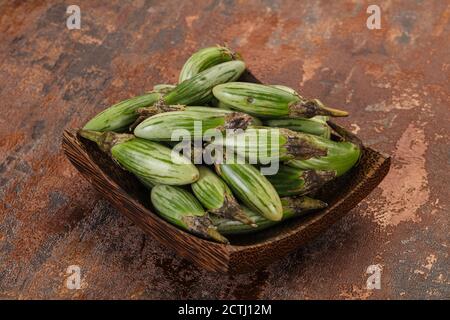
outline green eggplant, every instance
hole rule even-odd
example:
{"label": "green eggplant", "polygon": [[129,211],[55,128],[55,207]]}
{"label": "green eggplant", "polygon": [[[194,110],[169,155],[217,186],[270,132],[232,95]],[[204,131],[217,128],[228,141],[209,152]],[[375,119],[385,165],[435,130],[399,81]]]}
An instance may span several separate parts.
{"label": "green eggplant", "polygon": [[358,161],[361,155],[361,147],[351,142],[345,141],[338,142],[318,137],[317,143],[327,149],[327,154],[323,156],[319,156],[301,160],[296,159],[294,160],[290,160],[285,163],[289,166],[305,170],[311,169],[312,170],[318,170],[335,171],[337,176],[341,176],[351,169]]}
{"label": "green eggplant", "polygon": [[227,184],[232,190],[237,198],[242,201],[245,205],[261,214],[266,218],[273,221],[279,221],[282,217],[282,208],[281,201],[276,191],[264,175],[262,175],[256,168],[249,164],[216,164],[215,167],[217,173]]}
{"label": "green eggplant", "polygon": [[[242,205],[243,212],[248,216],[248,218],[258,226],[255,228],[250,226],[239,221],[218,217],[210,217],[219,232],[224,235],[235,235],[252,233],[266,229],[280,223],[280,221],[272,221],[265,218],[258,213]],[[298,198],[281,198],[281,200],[283,207],[282,221],[287,220],[291,218],[305,215],[305,214],[313,211],[322,209],[327,207],[326,203],[322,201],[303,196]]]}
{"label": "green eggplant", "polygon": [[207,238],[223,243],[228,243],[228,240],[219,233],[197,199],[189,192],[179,187],[164,185],[157,185],[151,189],[151,201],[153,206],[162,217],[174,225],[179,227],[192,233]]}
{"label": "green eggplant", "polygon": [[256,227],[247,217],[243,212],[226,183],[213,172],[205,166],[199,166],[198,168],[200,175],[199,179],[191,185],[194,195],[210,213],[226,218],[240,221],[244,223],[252,225]]}
{"label": "green eggplant", "polygon": [[97,143],[101,150],[110,154],[113,159],[122,167],[146,182],[156,184],[181,185],[190,184],[196,181],[199,177],[199,173],[196,167],[192,164],[190,160],[176,153],[172,153],[171,149],[157,143],[136,137],[130,134],[119,134],[112,132],[98,132],[86,130],[80,130],[79,134],[83,137]]}
{"label": "green eggplant", "polygon": [[321,115],[339,117],[349,115],[346,111],[326,107],[322,102],[317,99],[307,100],[300,96],[279,88],[268,85],[242,82],[229,82],[215,86],[213,90],[213,95],[219,100],[237,110],[257,117],[268,118],[310,118],[314,116]]}
{"label": "green eggplant", "polygon": [[327,149],[317,143],[319,137],[282,128],[258,127],[251,127],[244,131],[226,135],[223,139],[217,139],[210,144],[215,147],[221,147],[235,152],[240,156],[246,159],[251,163],[256,163],[267,164],[274,161],[286,161],[292,159],[307,159],[317,156],[323,156],[327,154]]}
{"label": "green eggplant", "polygon": [[128,128],[138,117],[137,109],[150,106],[157,102],[163,95],[159,92],[153,91],[140,96],[131,98],[120,102],[104,110],[89,121],[83,128],[84,130],[101,131],[101,132],[108,131],[114,131],[119,132],[126,131]]}
{"label": "green eggplant", "polygon": [[252,123],[252,117],[243,113],[237,112],[231,112],[214,108],[202,107],[188,107],[183,111],[178,111],[162,113],[151,116],[140,123],[134,130],[134,134],[138,137],[156,141],[175,141],[184,137],[184,133],[188,133],[192,139],[202,139],[204,134],[207,130],[216,129],[221,131],[228,129],[244,129]]}
{"label": "green eggplant", "polygon": [[240,55],[223,46],[215,46],[213,47],[203,48],[192,55],[186,62],[183,66],[179,76],[179,83],[180,83],[191,78],[199,73],[216,65],[234,60],[241,60]]}
{"label": "green eggplant", "polygon": [[306,195],[319,189],[326,183],[332,180],[336,175],[335,171],[305,170],[291,167],[284,165],[280,165],[278,171],[275,175],[267,175],[266,177],[274,187],[280,196]]}
{"label": "green eggplant", "polygon": [[167,105],[174,105],[178,104],[185,105],[201,105],[210,101],[213,96],[212,93],[212,89],[217,85],[238,79],[245,70],[245,63],[239,60],[235,60],[219,64],[209,68],[184,81],[179,84],[172,90],[163,97],[163,103]]}

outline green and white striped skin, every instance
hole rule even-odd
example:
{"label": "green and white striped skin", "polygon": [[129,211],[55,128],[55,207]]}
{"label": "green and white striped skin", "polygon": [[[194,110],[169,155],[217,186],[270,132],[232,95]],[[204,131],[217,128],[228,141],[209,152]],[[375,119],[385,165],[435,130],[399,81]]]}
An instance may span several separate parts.
{"label": "green and white striped skin", "polygon": [[293,88],[283,85],[269,85],[272,87],[280,89],[285,91],[289,93],[297,96],[301,98],[302,98]]}
{"label": "green and white striped skin", "polygon": [[298,132],[302,132],[320,136],[329,139],[331,134],[331,129],[326,122],[320,120],[316,120],[314,116],[313,118],[281,119],[272,119],[264,121],[264,125],[272,127],[286,128]]}
{"label": "green and white striped skin", "polygon": [[[140,123],[146,119],[155,115],[167,112],[184,111],[191,111],[200,112],[208,114],[222,115],[225,116],[231,113],[236,113],[235,110],[216,108],[218,107],[196,106],[174,105],[155,104],[155,105],[143,108],[140,108],[135,111],[139,114],[139,118],[135,122],[135,124],[129,128],[134,130]],[[261,125],[262,123],[259,119],[249,116],[251,120],[250,124],[254,126],[257,125]]]}
{"label": "green and white striped skin", "polygon": [[177,85],[167,84],[157,84],[153,86],[153,91],[164,93],[167,93],[174,89],[176,86]]}
{"label": "green and white striped skin", "polygon": [[151,202],[158,214],[171,223],[183,229],[195,234],[224,243],[228,243],[228,240],[225,238],[218,232],[199,202],[191,193],[179,187],[164,185],[157,185],[151,189]]}
{"label": "green and white striped skin", "polygon": [[127,130],[130,125],[138,118],[137,109],[150,106],[162,98],[162,94],[159,92],[150,92],[143,95],[122,101],[106,109],[90,120],[83,128],[84,130],[103,131],[112,131],[121,132]]}
{"label": "green and white striped skin", "polygon": [[252,221],[248,219],[246,215],[243,214],[242,210],[237,202],[228,186],[211,170],[204,166],[198,166],[198,168],[200,175],[199,179],[191,185],[193,193],[196,197],[209,212],[221,217],[233,220],[237,220],[243,223],[253,225]]}
{"label": "green and white striped skin", "polygon": [[207,103],[212,97],[212,89],[217,85],[238,79],[245,70],[245,62],[237,60],[223,63],[216,65],[201,72],[189,79],[184,81],[176,86],[177,87],[163,97],[163,102],[168,105],[182,104],[183,105],[201,105]]}
{"label": "green and white striped skin", "polygon": [[317,115],[338,116],[348,116],[347,112],[326,107],[318,99],[307,100],[300,96],[274,86],[242,82],[230,82],[215,86],[212,93],[217,99],[235,109],[258,117],[267,118],[310,118]]}
{"label": "green and white striped skin", "polygon": [[[256,229],[242,222],[218,217],[210,217],[219,232],[224,235],[235,235],[253,233],[266,229],[280,223],[279,221],[272,221],[265,218],[258,213],[242,205],[243,212],[248,216],[250,220],[257,224]],[[304,196],[305,197],[293,198],[280,198],[283,205],[283,210],[282,221],[295,217],[303,216],[304,214],[327,207],[325,202]]]}
{"label": "green and white striped skin", "polygon": [[272,221],[279,221],[282,217],[282,208],[281,201],[276,191],[265,176],[264,176],[253,166],[249,164],[216,164],[215,167],[217,173],[227,184],[232,190],[235,196],[247,206]]}
{"label": "green and white striped skin", "polygon": [[199,173],[196,167],[192,164],[190,160],[178,154],[174,153],[168,148],[158,143],[135,137],[129,134],[118,134],[111,132],[105,132],[103,133],[85,130],[80,130],[80,135],[97,143],[102,150],[109,153],[115,161],[119,163],[121,167],[132,173],[142,180],[155,184],[184,185],[192,183],[198,179]]}
{"label": "green and white striped skin", "polygon": [[145,139],[159,141],[173,141],[176,139],[180,140],[184,136],[173,136],[174,133],[184,133],[179,130],[189,132],[191,138],[196,139],[202,139],[205,132],[211,129],[217,129],[221,131],[227,129],[246,129],[252,122],[252,117],[243,113],[237,112],[220,111],[220,109],[204,107],[195,107],[193,110],[188,108],[184,111],[177,111],[157,114],[146,119],[135,128],[134,133],[137,136]]}
{"label": "green and white striped skin", "polygon": [[115,146],[111,150],[111,154],[120,164],[123,167],[136,175],[147,179],[154,183],[161,183],[171,185],[184,185],[189,184],[197,180],[199,176],[197,168],[192,164],[190,160],[174,153],[172,154],[170,149],[157,143],[142,139],[137,138]]}
{"label": "green and white striped skin", "polygon": [[297,132],[282,128],[258,127],[252,127],[240,133],[226,135],[223,139],[217,139],[211,144],[233,151],[250,162],[253,163],[267,164],[274,161],[285,161],[291,159],[307,159],[316,156],[322,156],[327,154],[327,149],[316,143],[316,136],[303,133]]}
{"label": "green and white striped skin", "polygon": [[271,117],[283,117],[288,116],[288,105],[294,102],[300,101],[298,97],[290,93],[275,87],[258,84],[241,82],[230,82],[214,87],[213,92],[214,95],[218,100],[234,109],[256,116],[264,118]]}
{"label": "green and white striped skin", "polygon": [[338,142],[318,137],[318,144],[327,149],[327,155],[325,156],[314,157],[304,160],[291,160],[285,163],[289,166],[301,169],[326,170],[332,170],[336,172],[336,176],[341,176],[353,167],[358,161],[361,154],[361,150],[357,145],[350,142]]}
{"label": "green and white striped skin", "polygon": [[335,171],[305,170],[291,167],[284,165],[280,165],[277,174],[266,176],[267,178],[274,187],[280,196],[306,195],[319,189],[326,183],[332,180],[336,175]]}
{"label": "green and white striped skin", "polygon": [[215,46],[201,49],[195,53],[187,60],[182,69],[179,76],[179,83],[189,79],[201,72],[216,65],[226,62],[234,60],[241,60],[239,55],[227,48],[222,46]]}

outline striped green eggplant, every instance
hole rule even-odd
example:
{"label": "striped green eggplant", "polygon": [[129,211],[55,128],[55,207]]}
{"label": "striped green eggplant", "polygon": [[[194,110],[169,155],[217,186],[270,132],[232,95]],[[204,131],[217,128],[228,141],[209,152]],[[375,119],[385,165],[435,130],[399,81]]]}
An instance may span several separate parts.
{"label": "striped green eggplant", "polygon": [[[186,106],[186,110],[189,111],[195,111],[213,113],[217,113],[225,115],[233,113],[236,113],[236,111],[231,109],[224,108],[218,107],[214,107],[194,106]],[[255,117],[248,115],[246,115],[250,117],[250,121],[249,126],[261,126],[263,122],[259,119]]]}
{"label": "striped green eggplant", "polygon": [[195,53],[187,60],[182,69],[179,76],[179,83],[189,79],[201,72],[216,65],[226,62],[234,60],[241,60],[240,56],[236,53],[225,47],[221,46],[215,46],[201,49]]}
{"label": "striped green eggplant", "polygon": [[284,119],[272,119],[264,121],[264,125],[271,127],[287,128],[294,131],[307,133],[320,136],[329,139],[331,134],[331,129],[326,122],[320,119],[315,119],[320,116],[318,116],[311,118]]}
{"label": "striped green eggplant", "polygon": [[336,172],[336,176],[341,176],[353,167],[359,160],[361,153],[360,147],[356,144],[346,141],[338,142],[318,137],[317,138],[317,143],[327,149],[327,155],[323,156],[314,157],[304,160],[291,160],[286,163],[289,166],[301,169],[326,170],[332,170]]}
{"label": "striped green eggplant", "polygon": [[250,219],[243,213],[241,208],[237,202],[228,186],[213,172],[205,166],[199,166],[198,168],[200,175],[199,179],[191,185],[193,193],[196,197],[209,212],[221,217],[233,220],[238,220],[245,224],[249,224],[256,227]]}
{"label": "striped green eggplant", "polygon": [[333,171],[309,170],[304,170],[283,165],[280,165],[277,174],[266,176],[267,178],[274,187],[280,196],[306,195],[317,190],[327,182],[332,180],[337,174]]}
{"label": "striped green eggplant", "polygon": [[101,150],[110,154],[115,161],[122,167],[135,175],[142,180],[155,184],[182,185],[193,183],[198,179],[199,175],[197,168],[192,164],[190,160],[177,154],[172,154],[171,149],[157,143],[136,137],[130,134],[119,134],[112,132],[98,132],[86,130],[79,130],[81,136],[97,143]]}
{"label": "striped green eggplant", "polygon": [[222,243],[228,243],[228,240],[219,233],[197,199],[189,192],[179,187],[164,185],[157,185],[151,189],[151,201],[153,206],[162,217],[171,223],[194,234],[207,238],[215,240]]}
{"label": "striped green eggplant", "polygon": [[134,134],[138,137],[158,141],[173,141],[181,139],[185,136],[177,135],[184,132],[189,133],[191,138],[196,139],[202,139],[204,134],[207,130],[214,129],[222,130],[229,129],[245,129],[252,123],[252,117],[246,114],[238,112],[231,112],[214,108],[202,107],[194,107],[194,109],[189,107],[182,111],[178,111],[156,114],[146,119],[137,126],[134,130]]}
{"label": "striped green eggplant", "polygon": [[201,105],[207,103],[212,97],[212,89],[217,85],[238,79],[245,70],[245,63],[239,60],[235,60],[219,64],[205,70],[177,85],[174,89],[164,96],[163,103],[169,105],[181,104],[186,105]]}
{"label": "striped green eggplant", "polygon": [[[219,232],[224,235],[235,235],[252,233],[266,229],[279,223],[278,221],[272,221],[265,218],[249,208],[242,206],[244,213],[257,225],[256,229],[239,221],[226,219],[219,217],[210,217]],[[280,198],[283,206],[283,212],[282,221],[295,217],[302,216],[305,214],[315,210],[319,210],[327,207],[326,203],[322,201],[303,196],[304,197],[292,198]]]}
{"label": "striped green eggplant", "polygon": [[279,221],[282,217],[282,206],[281,201],[276,191],[265,176],[264,176],[253,166],[249,164],[224,164],[216,164],[215,167],[217,173],[227,184],[232,190],[237,198],[250,208],[261,214],[266,218],[273,221]]}
{"label": "striped green eggplant", "polygon": [[279,160],[284,161],[291,159],[307,159],[316,156],[323,156],[327,154],[327,149],[323,147],[316,142],[316,136],[281,128],[257,127],[251,127],[244,131],[226,135],[223,139],[216,139],[211,145],[223,147],[229,150],[232,150],[240,156],[248,160],[252,163],[268,164],[270,162]]}
{"label": "striped green eggplant", "polygon": [[85,130],[102,131],[113,131],[120,132],[124,131],[138,118],[137,109],[153,105],[155,103],[163,97],[162,93],[154,91],[140,96],[122,101],[106,109],[90,120],[83,128]]}
{"label": "striped green eggplant", "polygon": [[310,118],[317,115],[335,116],[336,117],[349,115],[345,111],[329,108],[325,106],[317,99],[308,100],[285,90],[276,87],[265,85],[252,83],[238,82],[230,82],[215,86],[213,90],[214,96],[219,100],[235,109],[258,117],[269,118],[281,118],[285,117],[294,118]]}

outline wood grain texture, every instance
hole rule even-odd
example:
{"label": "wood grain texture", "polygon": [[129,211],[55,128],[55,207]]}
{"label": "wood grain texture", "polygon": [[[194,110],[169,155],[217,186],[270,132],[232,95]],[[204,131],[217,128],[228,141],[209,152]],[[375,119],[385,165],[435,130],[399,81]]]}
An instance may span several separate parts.
{"label": "wood grain texture", "polygon": [[344,176],[326,186],[327,192],[317,196],[328,203],[329,207],[319,212],[309,215],[304,218],[285,222],[256,234],[235,236],[230,238],[230,245],[225,245],[202,239],[179,229],[163,220],[156,214],[151,211],[149,195],[146,190],[133,175],[121,169],[112,159],[101,152],[95,144],[77,135],[77,130],[65,130],[63,137],[63,149],[69,160],[97,190],[119,210],[147,233],[182,256],[207,270],[222,272],[242,273],[264,266],[294,250],[300,245],[323,231],[353,208],[377,186],[388,172],[391,159],[369,148],[363,148],[362,156],[359,164]]}

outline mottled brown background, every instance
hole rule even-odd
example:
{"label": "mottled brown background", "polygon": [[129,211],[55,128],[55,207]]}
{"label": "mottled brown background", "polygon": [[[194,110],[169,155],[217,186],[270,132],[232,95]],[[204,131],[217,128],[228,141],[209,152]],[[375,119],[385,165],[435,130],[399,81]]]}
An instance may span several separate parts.
{"label": "mottled brown background", "polygon": [[[138,1],[127,2],[119,1],[2,1],[0,5],[0,200],[0,298],[273,298],[277,299],[332,298],[450,298],[449,259],[449,180],[450,150],[449,143],[450,5],[449,1],[264,1]],[[151,89],[153,84],[175,81],[185,59],[196,49],[224,42],[241,52],[251,70],[264,81],[293,86],[306,96],[317,97],[332,106],[345,107],[352,116],[339,122],[359,134],[368,145],[394,156],[392,170],[382,184],[362,203],[326,233],[273,265],[250,274],[229,276],[207,273],[182,260],[147,236],[103,200],[66,160],[60,146],[63,128],[80,126],[96,113],[113,103]],[[82,267],[82,290],[68,290],[64,284],[66,267],[74,264]],[[366,290],[366,268],[373,263],[382,265],[382,290]],[[382,30],[366,29],[367,5],[379,2],[382,9]],[[66,7],[74,2],[81,7],[82,19],[81,30],[66,30]]]}

